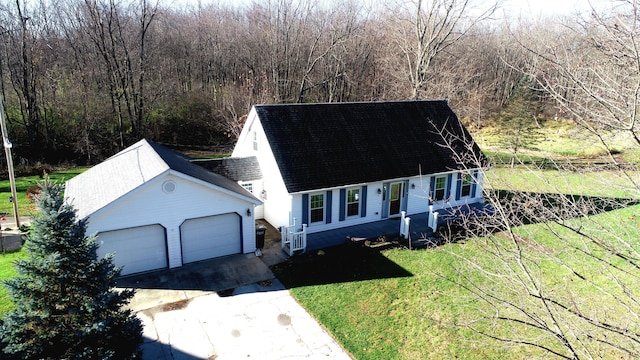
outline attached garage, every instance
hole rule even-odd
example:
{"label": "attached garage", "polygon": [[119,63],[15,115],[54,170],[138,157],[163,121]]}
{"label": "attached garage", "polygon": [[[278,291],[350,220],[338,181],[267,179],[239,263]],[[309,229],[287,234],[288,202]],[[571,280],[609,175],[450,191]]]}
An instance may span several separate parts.
{"label": "attached garage", "polygon": [[116,266],[122,266],[122,275],[167,268],[168,264],[166,237],[165,228],[158,224],[117,230],[101,232],[97,234],[97,240],[99,247],[97,253],[98,257],[101,258],[110,253],[114,254],[114,262]]}
{"label": "attached garage", "polygon": [[[235,181],[195,163],[188,157],[158,144],[146,140],[142,140],[66,182],[65,200],[76,208],[78,218],[87,221],[87,234],[98,234],[98,256],[103,257],[109,253],[114,253],[114,264],[123,267],[122,275],[179,267],[184,264],[231,254],[255,252],[255,208],[263,203]],[[246,162],[236,164],[236,169],[244,169]]]}
{"label": "attached garage", "polygon": [[222,256],[241,253],[242,251],[242,230],[241,217],[236,213],[227,213],[218,215],[185,220],[185,221],[180,227],[182,254],[183,263],[188,263]]}

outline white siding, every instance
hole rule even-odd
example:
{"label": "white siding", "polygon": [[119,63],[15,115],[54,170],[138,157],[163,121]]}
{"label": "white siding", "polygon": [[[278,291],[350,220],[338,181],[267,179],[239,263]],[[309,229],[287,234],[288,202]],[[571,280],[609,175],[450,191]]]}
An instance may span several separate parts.
{"label": "white siding", "polygon": [[[432,176],[417,176],[406,179],[395,179],[387,181],[367,184],[367,205],[365,217],[352,217],[339,221],[340,209],[340,188],[361,187],[363,184],[315,191],[309,193],[326,193],[331,190],[332,196],[331,222],[308,224],[308,232],[312,233],[381,220],[383,212],[383,196],[382,191],[384,183],[402,181],[407,180],[407,215],[429,212],[429,189]],[[456,202],[455,198],[457,183],[457,173],[452,173],[451,192],[451,200],[447,202],[441,201],[433,204],[435,209],[450,207],[478,202],[482,196],[481,187],[483,180],[480,172],[478,179],[479,184],[474,198],[464,197]],[[302,209],[302,193],[292,195],[292,205],[291,216],[295,218],[298,225],[302,225],[303,213],[309,209]]]}
{"label": "white siding", "polygon": [[[407,210],[407,214],[413,214],[427,212],[429,209],[429,190],[431,178],[435,176],[448,175],[448,173],[411,178],[409,181],[409,201]],[[458,172],[451,173],[451,185],[450,200],[447,202],[443,201],[439,201],[432,204],[435,209],[447,208],[452,207],[475,203],[482,201],[482,191],[484,179],[483,172],[479,170],[475,196],[462,197],[458,200],[455,199],[458,184],[457,180]],[[410,188],[413,183],[415,188]]]}
{"label": "white siding", "polygon": [[[258,117],[254,108],[252,108],[236,145],[232,153],[232,157],[237,157],[256,156],[260,165],[263,176],[263,184],[266,198],[262,198],[264,219],[277,228],[288,225],[292,202],[291,197],[286,188],[274,156]],[[255,130],[258,140],[258,151],[253,150],[253,141],[252,134]]]}
{"label": "white siding", "polygon": [[429,209],[429,191],[431,176],[417,176],[409,179],[408,186],[408,198],[407,215],[415,214],[427,212]]}
{"label": "white siding", "polygon": [[[261,152],[261,141],[265,136],[254,107],[250,112],[232,153],[231,157],[238,157],[259,156]],[[258,151],[253,150],[252,132],[256,131],[258,135]]]}
{"label": "white siding", "polygon": [[[364,184],[355,185],[346,187],[342,187],[328,190],[317,190],[325,195],[327,191],[332,191],[332,196],[331,223],[320,223],[308,224],[307,233],[313,233],[370,222],[381,220],[382,198],[382,193],[378,194],[378,189],[382,189],[382,182],[367,184],[367,204],[365,217],[349,217],[340,222],[340,188],[362,187]],[[292,196],[292,216],[296,218],[296,224],[301,225],[303,217],[303,211],[308,211],[308,209],[302,209],[302,194],[299,193]]]}
{"label": "white siding", "polygon": [[[262,195],[264,188],[263,180],[255,180],[253,181],[241,182],[241,184],[250,183],[252,184],[252,189],[251,193],[258,199],[263,200]],[[264,207],[262,204],[255,206],[254,210],[255,214],[254,215],[255,219],[264,219]]]}
{"label": "white siding", "polygon": [[[172,174],[168,174],[148,182],[140,188],[136,190],[90,217],[88,225],[88,233],[126,228],[152,224],[160,224],[167,229],[167,245],[169,261],[169,267],[182,266],[182,261],[179,225],[187,219],[233,212],[237,213],[242,217],[243,231],[242,229],[243,249],[245,253],[255,251],[255,224],[252,211],[251,215],[247,215],[247,209],[253,209],[253,204],[249,202],[213,189],[211,185]],[[172,181],[176,184],[174,192],[165,193],[162,188],[162,184],[166,181]]]}

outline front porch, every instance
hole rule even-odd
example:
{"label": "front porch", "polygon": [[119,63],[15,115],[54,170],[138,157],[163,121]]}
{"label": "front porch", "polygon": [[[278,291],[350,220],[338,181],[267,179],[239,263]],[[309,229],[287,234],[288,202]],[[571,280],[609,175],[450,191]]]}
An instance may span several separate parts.
{"label": "front porch", "polygon": [[[382,236],[399,235],[401,218],[392,218],[336,229],[314,233],[306,233],[306,251],[312,251],[333,246],[342,244],[349,238],[374,239]],[[433,212],[438,214],[437,221],[439,226],[446,224],[462,216],[476,216],[491,213],[491,207],[483,203],[474,203],[458,207],[436,210]],[[410,218],[409,234],[411,239],[417,239],[427,237],[433,235],[433,230],[428,224],[429,212],[406,216]]]}

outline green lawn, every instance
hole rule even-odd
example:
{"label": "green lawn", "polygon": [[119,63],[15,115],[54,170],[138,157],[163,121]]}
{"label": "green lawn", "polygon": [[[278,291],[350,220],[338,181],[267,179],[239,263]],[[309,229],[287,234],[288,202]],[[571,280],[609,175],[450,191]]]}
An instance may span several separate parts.
{"label": "green lawn", "polygon": [[[0,280],[8,279],[16,275],[16,272],[14,266],[14,261],[25,256],[25,252],[21,250],[13,253],[8,253],[0,254]],[[4,314],[14,308],[14,304],[9,297],[6,289],[4,286],[0,286],[0,315]]]}
{"label": "green lawn", "polygon": [[623,172],[619,171],[593,171],[573,172],[553,170],[544,170],[530,169],[520,166],[515,168],[499,167],[491,169],[487,172],[486,187],[497,189],[515,189],[532,192],[555,193],[622,198],[640,198],[639,188],[633,186],[632,181],[640,185],[640,171]]}
{"label": "green lawn", "polygon": [[[459,359],[546,358],[549,354],[528,346],[509,346],[481,335],[471,329],[493,331],[494,335],[507,337],[516,334],[525,334],[542,339],[554,349],[560,349],[547,334],[516,326],[495,325],[482,319],[483,314],[492,315],[492,308],[452,282],[445,279],[470,281],[509,297],[518,295],[512,283],[498,277],[486,276],[493,270],[506,270],[501,257],[487,256],[493,244],[509,247],[499,235],[488,238],[475,238],[463,243],[451,244],[425,250],[412,251],[401,249],[384,250],[372,258],[347,247],[326,248],[324,255],[310,254],[307,261],[300,259],[273,270],[300,303],[321,322],[356,359]],[[571,246],[584,246],[579,236],[554,224],[534,224],[515,229],[526,240],[524,251],[544,286],[560,296],[570,296],[563,292],[570,287],[582,296],[581,303],[604,309],[601,303],[605,298],[596,287],[616,293],[600,265],[571,250]],[[630,185],[630,178],[639,183],[640,174],[602,171],[584,172],[565,172],[554,170],[534,170],[522,166],[511,169],[499,167],[491,169],[487,175],[486,185],[490,188],[607,197],[640,199],[638,189]],[[640,233],[637,215],[640,211],[640,204],[627,208],[603,213],[591,217],[592,223],[579,219],[569,221],[586,227],[601,223],[602,229],[591,230],[602,234],[607,229],[627,240],[637,249]],[[596,281],[595,285],[577,284],[579,279],[566,268],[573,267]],[[605,307],[609,317],[625,317],[627,312],[612,302]],[[620,280],[635,284],[638,279],[621,275]],[[623,358],[620,354],[610,353],[611,358]],[[544,162],[545,158],[533,158],[532,162]],[[561,234],[563,241],[559,242],[554,233]],[[471,262],[479,263],[480,267],[470,266]],[[629,269],[631,274],[637,274],[637,269]],[[351,280],[346,274],[356,274]]]}
{"label": "green lawn", "polygon": [[[35,210],[33,203],[26,198],[26,191],[30,186],[42,183],[43,179],[38,176],[16,178],[16,189],[20,214],[22,216],[31,216]],[[17,252],[0,254],[0,281],[15,276],[15,270],[13,264],[15,260],[26,255],[22,250]],[[8,200],[11,194],[9,179],[4,179],[0,181],[0,213],[4,215],[13,216],[13,209],[12,205]],[[68,179],[86,170],[86,168],[78,168],[76,169],[59,170],[48,175],[51,182],[62,183]],[[13,308],[14,306],[10,299],[4,286],[0,286],[0,315],[5,313]]]}
{"label": "green lawn", "polygon": [[[506,296],[514,290],[511,283],[483,275],[474,267],[468,265],[462,258],[480,263],[482,269],[489,272],[502,266],[501,259],[487,256],[488,246],[494,241],[502,241],[499,236],[491,239],[473,239],[464,243],[450,244],[431,249],[414,251],[397,249],[383,251],[373,259],[346,247],[327,248],[324,255],[309,254],[312,261],[297,260],[286,266],[273,269],[277,275],[291,291],[296,299],[326,327],[348,351],[358,359],[486,359],[544,357],[549,355],[527,346],[507,346],[478,334],[466,325],[473,324],[477,329],[494,331],[496,335],[508,336],[514,332],[523,333],[531,332],[531,336],[540,337],[546,334],[515,326],[498,325],[494,328],[491,323],[482,320],[482,314],[491,314],[492,308],[446,279],[460,280],[462,276]],[[567,249],[567,244],[555,241],[552,231],[564,231],[557,226],[548,227],[544,224],[524,226],[516,230],[533,239],[525,248],[527,258],[537,261],[533,267],[540,272],[540,278],[547,288],[560,293],[572,279],[565,267],[547,259],[548,252],[555,254],[563,263],[597,277],[598,265]],[[640,238],[640,228],[636,217],[640,210],[639,205],[594,216],[598,221],[618,227],[616,231],[635,241]],[[582,294],[581,302],[597,304],[604,298],[591,286],[582,285],[577,291]],[[627,313],[623,309],[608,307],[611,316],[622,316]],[[564,241],[579,243],[579,239],[565,230]],[[357,261],[362,255],[367,260],[362,260],[368,267]],[[553,338],[547,341],[553,348]]]}
{"label": "green lawn", "polygon": [[[16,177],[16,194],[18,201],[19,212],[21,216],[29,216],[33,214],[35,210],[33,202],[28,200],[26,196],[27,189],[31,186],[37,185],[45,180],[38,176]],[[9,201],[11,194],[11,188],[8,178],[0,179],[0,213],[9,216],[13,216],[13,204]],[[72,169],[57,170],[48,175],[51,182],[64,183],[65,181],[86,170],[88,168],[76,168]]]}

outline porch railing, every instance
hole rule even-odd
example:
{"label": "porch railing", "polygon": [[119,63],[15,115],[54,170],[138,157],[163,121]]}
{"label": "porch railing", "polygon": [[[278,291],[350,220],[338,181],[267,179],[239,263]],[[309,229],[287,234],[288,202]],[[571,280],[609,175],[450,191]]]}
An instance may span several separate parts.
{"label": "porch railing", "polygon": [[429,206],[428,221],[428,225],[432,230],[434,233],[437,232],[438,222],[438,213],[433,211],[433,206]]}
{"label": "porch railing", "polygon": [[410,230],[409,231],[410,225],[410,218],[406,217],[406,213],[405,211],[401,211],[400,232],[400,236],[401,236],[406,239],[408,239],[409,238]]}
{"label": "porch railing", "polygon": [[300,251],[304,252],[306,250],[307,242],[307,225],[303,223],[301,231],[295,224],[295,218],[292,225],[285,226],[281,232],[281,242],[283,250],[291,256],[295,254],[295,252]]}
{"label": "porch railing", "polygon": [[[403,238],[408,239],[410,232],[410,223],[411,217],[406,217],[406,213],[403,211],[401,212],[400,229],[399,233]],[[431,205],[429,211],[427,214],[427,220],[428,226],[434,233],[437,231],[438,223],[438,213],[433,211],[433,207]]]}

